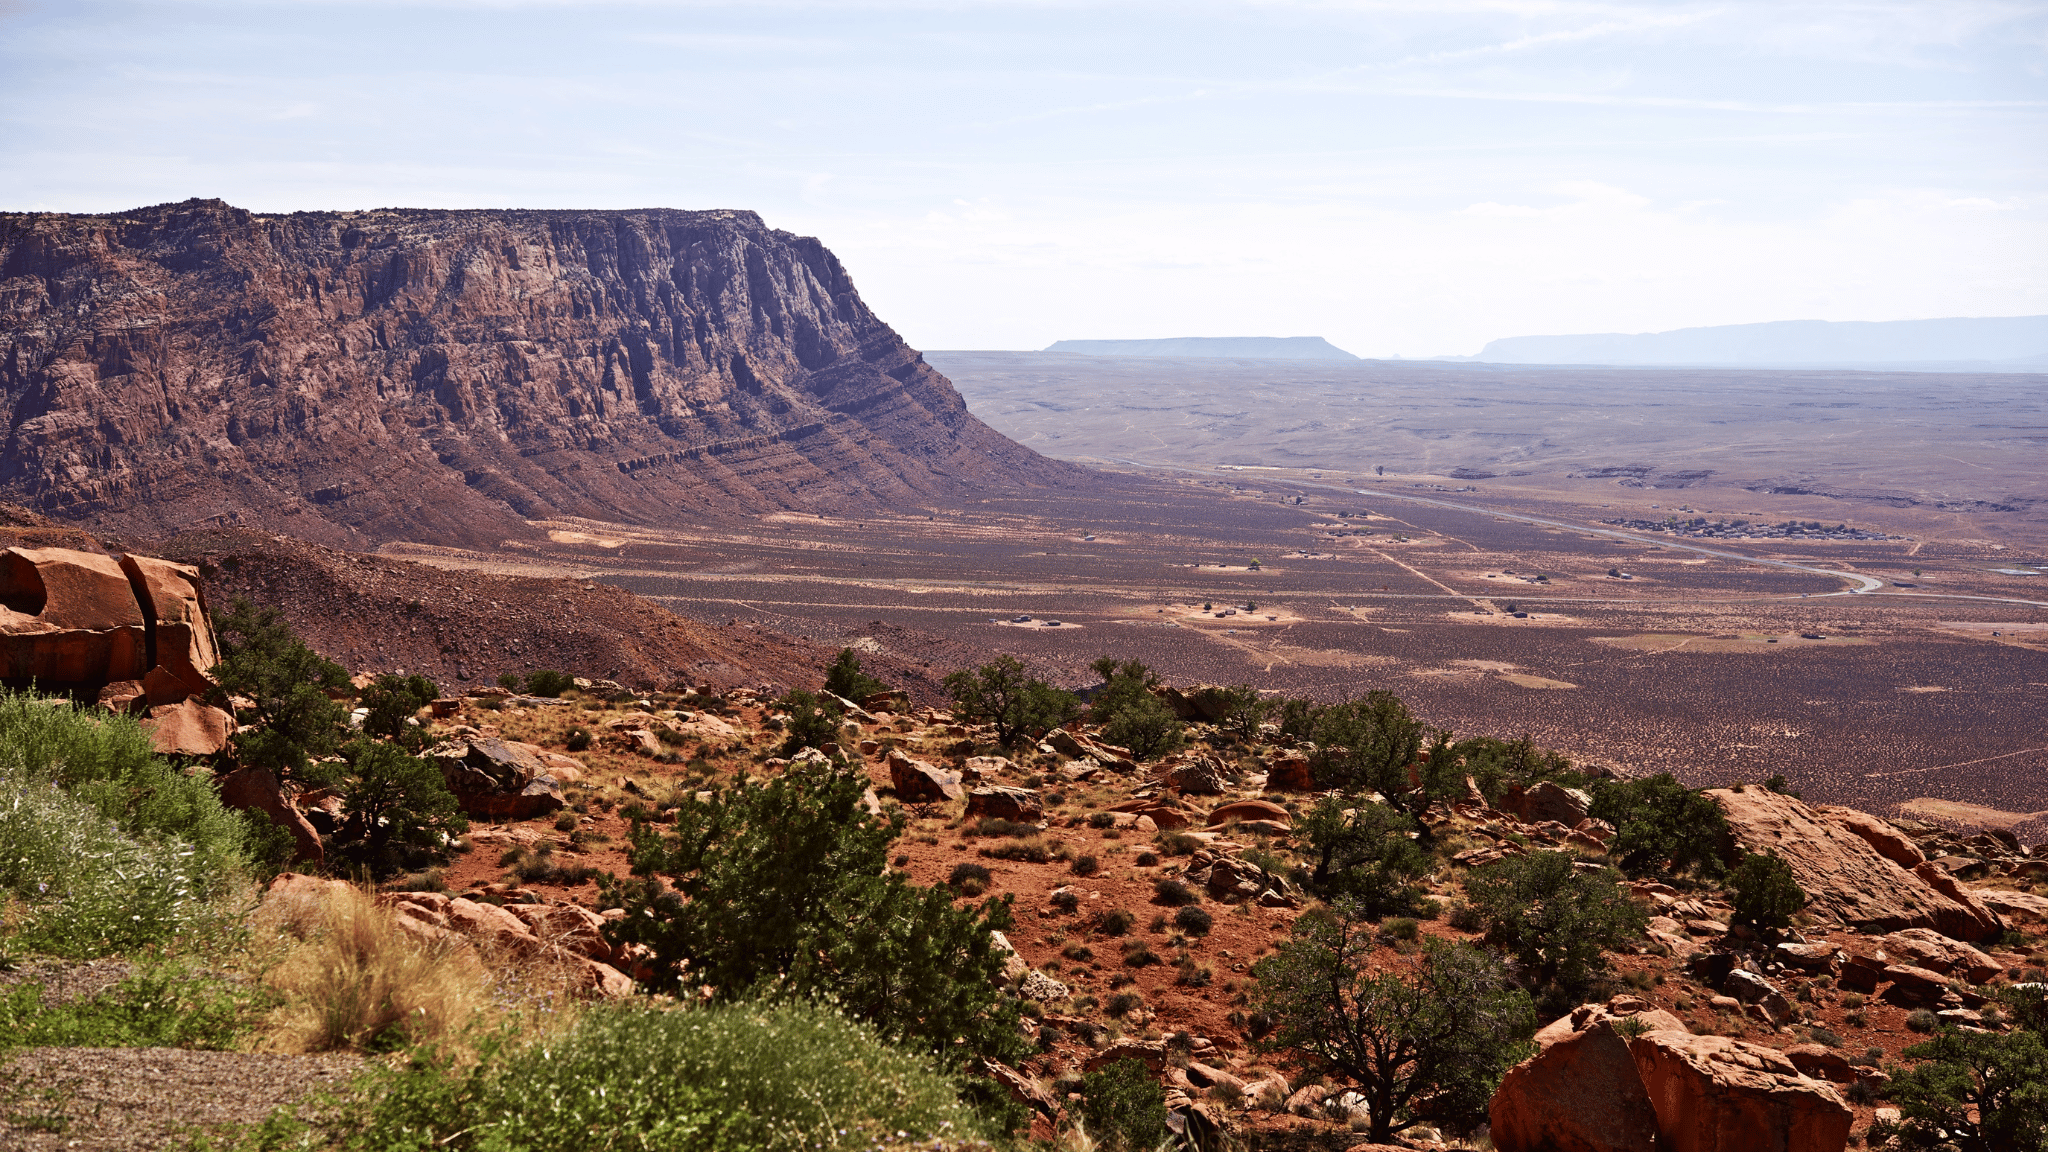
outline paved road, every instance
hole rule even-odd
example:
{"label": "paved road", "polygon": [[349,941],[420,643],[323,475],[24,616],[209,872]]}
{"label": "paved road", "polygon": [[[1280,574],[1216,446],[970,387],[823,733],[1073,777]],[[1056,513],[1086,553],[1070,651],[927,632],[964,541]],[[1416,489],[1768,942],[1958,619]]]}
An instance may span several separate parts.
{"label": "paved road", "polygon": [[[1835,577],[1851,586],[1838,591],[1817,594],[1822,597],[1880,593],[1886,582],[1867,575],[1784,560],[1765,558],[1725,549],[1687,543],[1680,539],[1588,525],[1380,489],[1365,489],[1272,476],[1267,479],[1297,487],[1313,488],[1371,497],[1396,500],[1607,537],[1628,542],[1689,551],[1706,556]],[[2048,602],[2020,598],[1957,594],[1889,592],[1886,596],[2009,603],[2048,608]],[[1117,460],[1121,464],[1153,470],[1189,472],[1240,480],[1245,477],[1241,471],[1208,469],[1179,465],[1155,465],[1133,460]],[[1620,603],[1624,601],[1573,597],[1578,602]]]}

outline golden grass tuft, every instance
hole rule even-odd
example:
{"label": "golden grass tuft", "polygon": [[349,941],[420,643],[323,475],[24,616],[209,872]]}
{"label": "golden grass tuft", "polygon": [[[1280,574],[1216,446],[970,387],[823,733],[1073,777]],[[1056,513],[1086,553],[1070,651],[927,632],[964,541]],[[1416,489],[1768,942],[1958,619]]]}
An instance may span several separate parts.
{"label": "golden grass tuft", "polygon": [[279,892],[257,912],[257,925],[285,945],[285,952],[264,978],[284,1002],[270,1017],[265,1046],[280,1051],[387,1050],[418,1042],[454,1043],[486,1014],[492,1004],[492,978],[478,954],[461,942],[425,943],[403,934],[393,925],[391,914],[360,889],[333,884],[321,892]]}

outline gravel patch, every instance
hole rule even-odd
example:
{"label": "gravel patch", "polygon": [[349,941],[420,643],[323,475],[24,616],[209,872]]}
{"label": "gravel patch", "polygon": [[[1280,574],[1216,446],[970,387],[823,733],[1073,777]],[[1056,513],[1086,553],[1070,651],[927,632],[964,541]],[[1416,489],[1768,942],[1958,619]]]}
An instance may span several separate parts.
{"label": "gravel patch", "polygon": [[42,985],[41,1004],[43,1008],[53,1008],[73,1001],[91,998],[127,978],[134,971],[133,964],[120,960],[68,961],[54,958],[23,963],[16,967],[0,970],[0,990],[31,983]]}
{"label": "gravel patch", "polygon": [[26,1050],[0,1072],[0,1150],[83,1150],[87,1152],[134,1152],[179,1146],[193,1128],[259,1122],[280,1105],[298,1101],[319,1090],[342,1085],[364,1063],[360,1057],[336,1054],[310,1056],[165,1049],[38,1048]]}

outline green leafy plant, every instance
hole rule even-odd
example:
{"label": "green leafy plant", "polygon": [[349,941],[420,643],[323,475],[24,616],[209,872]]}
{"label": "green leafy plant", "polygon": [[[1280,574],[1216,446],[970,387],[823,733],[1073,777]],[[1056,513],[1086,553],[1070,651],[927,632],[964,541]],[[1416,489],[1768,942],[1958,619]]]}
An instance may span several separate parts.
{"label": "green leafy plant", "polygon": [[1324,898],[1350,900],[1366,918],[1416,912],[1424,895],[1416,881],[1430,870],[1431,857],[1406,834],[1418,827],[1413,818],[1380,804],[1325,797],[1300,819],[1296,832],[1304,846],[1303,856],[1312,864],[1306,886]]}
{"label": "green leafy plant", "polygon": [[557,698],[575,686],[575,678],[569,674],[553,670],[538,670],[526,675],[524,688],[527,695],[545,698]]}
{"label": "green leafy plant", "polygon": [[1931,1040],[1906,1048],[1901,1054],[1918,1065],[1891,1069],[1887,1095],[1901,1111],[1900,1143],[1908,1149],[1929,1149],[1951,1146],[1970,1152],[2039,1152],[2048,1147],[2048,1049],[2039,1033],[2024,1029],[2002,1034],[1943,1029]]}
{"label": "green leafy plant", "polygon": [[1599,782],[1590,815],[1614,824],[1618,831],[1608,850],[1630,876],[1695,874],[1716,879],[1726,870],[1718,852],[1728,829],[1726,819],[1718,804],[1698,790],[1687,789],[1666,772],[1637,780]]}
{"label": "green leafy plant", "polygon": [[381,674],[361,693],[360,704],[368,710],[362,724],[364,733],[396,742],[408,751],[417,752],[426,745],[427,734],[425,729],[411,722],[418,711],[440,695],[438,687],[430,678],[416,674],[403,677],[391,674]]}
{"label": "green leafy plant", "polygon": [[614,944],[643,943],[655,954],[654,986],[675,989],[686,971],[691,985],[708,984],[727,1000],[751,994],[830,996],[853,1018],[873,1027],[883,1036],[955,1062],[977,1054],[1003,1060],[1022,1051],[1014,1004],[996,993],[1003,962],[990,935],[1010,922],[1007,898],[958,908],[951,889],[914,887],[888,868],[889,846],[901,833],[904,817],[873,818],[862,805],[866,776],[823,767],[797,766],[765,784],[744,779],[709,801],[678,808],[674,831],[664,837],[645,824],[633,827],[630,857],[636,881],[605,885],[606,894],[628,913],[605,930]]}
{"label": "green leafy plant", "polygon": [[214,624],[221,657],[213,672],[223,704],[232,696],[252,702],[237,711],[237,721],[246,729],[235,740],[235,754],[242,763],[266,769],[282,780],[293,779],[317,786],[332,783],[332,771],[315,763],[315,758],[333,755],[344,739],[347,708],[329,696],[349,689],[347,670],[308,648],[275,608],[256,609],[247,599],[236,599],[226,614],[215,613]]}
{"label": "green leafy plant", "polygon": [[1178,909],[1173,918],[1173,923],[1176,928],[1190,936],[1206,936],[1212,928],[1213,918],[1208,912],[1198,906],[1188,906]]}
{"label": "green leafy plant", "polygon": [[344,753],[351,769],[342,788],[345,821],[334,836],[336,852],[379,875],[417,867],[437,857],[451,839],[467,830],[468,824],[439,770],[427,761],[410,754],[398,744],[364,738],[351,743]]}
{"label": "green leafy plant", "polygon": [[572,752],[580,752],[588,750],[592,745],[594,738],[589,729],[579,726],[570,728],[565,737],[565,747]]}
{"label": "green leafy plant", "polygon": [[1097,1147],[1118,1152],[1149,1152],[1168,1141],[1163,1089],[1140,1060],[1126,1059],[1110,1063],[1083,1076],[1079,1089],[1083,1098],[1080,1112],[1088,1131],[1093,1135]]}
{"label": "green leafy plant", "polygon": [[803,690],[793,690],[777,701],[776,705],[787,713],[785,736],[780,752],[787,757],[804,748],[815,748],[836,739],[844,714],[829,695],[819,695]]}

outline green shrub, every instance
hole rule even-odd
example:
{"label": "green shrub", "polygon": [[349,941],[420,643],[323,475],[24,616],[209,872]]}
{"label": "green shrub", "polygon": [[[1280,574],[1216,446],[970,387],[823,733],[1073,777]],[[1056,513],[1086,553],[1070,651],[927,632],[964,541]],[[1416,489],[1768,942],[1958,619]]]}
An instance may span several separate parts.
{"label": "green shrub", "polygon": [[1419,925],[1416,919],[1402,917],[1386,918],[1381,927],[1382,933],[1390,939],[1411,942],[1417,941],[1419,934]]}
{"label": "green shrub", "polygon": [[1919,1033],[1928,1033],[1934,1031],[1939,1024],[1939,1018],[1930,1009],[1920,1008],[1909,1013],[1905,1021],[1906,1027],[1911,1031]]}
{"label": "green shrub", "polygon": [[2039,1152],[2048,1147],[2048,1050],[2039,1034],[2027,1029],[2001,1034],[1942,1029],[1934,1038],[1903,1050],[1902,1057],[1922,1062],[1910,1068],[1893,1068],[1886,1095],[1901,1109],[1900,1143],[1907,1149],[1959,1147],[1976,1152]]}
{"label": "green shrub", "polygon": [[1024,838],[1038,835],[1041,830],[1036,824],[1013,821],[1000,817],[986,816],[960,830],[963,837],[1005,837]]}
{"label": "green shrub", "polygon": [[1631,876],[1697,874],[1713,879],[1726,869],[1719,855],[1720,845],[1727,832],[1726,818],[1719,805],[1699,791],[1687,789],[1667,773],[1635,780],[1602,782],[1597,786],[1590,816],[1613,823],[1619,831],[1610,845],[1610,853],[1619,859],[1622,870]]}
{"label": "green shrub", "polygon": [[765,784],[745,779],[709,800],[676,809],[675,831],[665,836],[644,824],[633,825],[629,855],[636,882],[604,884],[604,893],[628,914],[604,930],[613,944],[642,943],[654,951],[656,988],[709,984],[726,1000],[771,988],[779,994],[832,996],[851,1017],[876,1028],[885,1038],[940,1055],[948,1064],[977,1055],[1002,1060],[1024,1051],[1013,1002],[1000,997],[996,985],[1004,962],[990,935],[1009,924],[1007,899],[960,908],[951,889],[915,887],[887,868],[890,844],[901,833],[904,817],[871,818],[862,807],[866,776],[833,768],[796,766]]}
{"label": "green shrub", "polygon": [[858,704],[867,696],[889,691],[889,685],[864,673],[857,655],[851,648],[843,648],[828,671],[824,685],[825,691]]}
{"label": "green shrub", "polygon": [[1135,916],[1129,910],[1113,909],[1099,914],[1095,924],[1095,930],[1100,934],[1106,936],[1121,936],[1127,934],[1135,923]]}
{"label": "green shrub", "polygon": [[1100,872],[1100,863],[1097,857],[1091,854],[1083,854],[1073,860],[1070,867],[1074,875],[1084,877],[1092,876]]}
{"label": "green shrub", "polygon": [[342,787],[345,820],[334,838],[337,854],[381,876],[403,869],[416,868],[436,858],[449,842],[469,826],[437,767],[410,754],[401,745],[361,737],[344,750],[351,769]]}
{"label": "green shrub", "polygon": [[574,687],[574,677],[566,673],[553,670],[538,670],[526,675],[524,686],[526,694],[537,697],[550,698],[558,698],[564,692]]}
{"label": "green shrub", "polygon": [[829,696],[820,696],[804,690],[793,690],[774,703],[787,712],[785,738],[780,748],[780,755],[789,756],[805,748],[816,748],[826,743],[835,741],[841,724],[842,710]]}
{"label": "green shrub", "polygon": [[357,1148],[443,1148],[472,1152],[581,1152],[594,1148],[617,1148],[852,1152],[902,1140],[970,1140],[984,1135],[982,1120],[959,1099],[958,1085],[925,1059],[889,1045],[869,1029],[819,1005],[738,1003],[683,1009],[620,1007],[591,1010],[566,1037],[489,1051],[485,1059],[460,1072],[446,1059],[416,1059],[410,1068],[380,1066],[372,1074],[367,1109],[344,1122],[341,1144]]}
{"label": "green shrub", "polygon": [[409,751],[418,752],[427,742],[427,730],[411,722],[418,711],[440,695],[438,687],[430,678],[416,674],[403,677],[391,674],[381,674],[362,692],[359,702],[367,711],[361,730],[370,735],[398,742]]}
{"label": "green shrub", "polygon": [[1080,1089],[1083,1099],[1080,1113],[1097,1146],[1115,1152],[1147,1152],[1165,1143],[1168,1137],[1163,1089],[1140,1060],[1126,1059],[1113,1062],[1083,1077]]}
{"label": "green shrub", "polygon": [[1188,906],[1179,909],[1173,918],[1173,924],[1181,931],[1191,936],[1206,936],[1211,929],[1213,922],[1212,916],[1200,907]]}
{"label": "green shrub", "polygon": [[592,733],[586,728],[578,726],[570,728],[565,739],[565,747],[572,752],[580,752],[588,750],[592,745],[594,738]]}
{"label": "green shrub", "polygon": [[1305,858],[1313,864],[1306,886],[1324,898],[1345,900],[1358,905],[1359,913],[1370,919],[1397,913],[1413,914],[1419,910],[1424,893],[1416,881],[1430,870],[1431,857],[1407,835],[1419,827],[1412,818],[1384,805],[1326,797],[1301,819],[1298,829]]}
{"label": "green shrub", "polygon": [[1054,858],[1054,850],[1041,840],[1008,840],[980,849],[980,854],[990,858],[1039,864],[1047,863]]}
{"label": "green shrub", "polygon": [[1789,866],[1773,852],[1769,854],[1748,853],[1729,877],[1729,885],[1734,892],[1735,921],[1759,928],[1782,929],[1790,925],[1792,915],[1806,906],[1807,898],[1794,879]]}
{"label": "green shrub", "polygon": [[955,865],[948,875],[947,884],[961,891],[964,895],[977,896],[986,891],[992,881],[992,873],[986,866],[969,862],[963,862]]}
{"label": "green shrub", "polygon": [[1605,969],[1605,952],[1642,936],[1648,918],[1621,887],[1613,871],[1585,872],[1578,870],[1572,857],[1562,852],[1540,851],[1523,856],[1509,856],[1468,874],[1465,884],[1468,898],[1487,926],[1487,940],[1514,955],[1537,986],[1554,986],[1558,992],[1575,995],[1588,989],[1594,977]]}
{"label": "green shrub", "polygon": [[1188,885],[1179,879],[1164,876],[1154,883],[1155,901],[1171,907],[1179,907],[1198,903],[1201,897]]}

